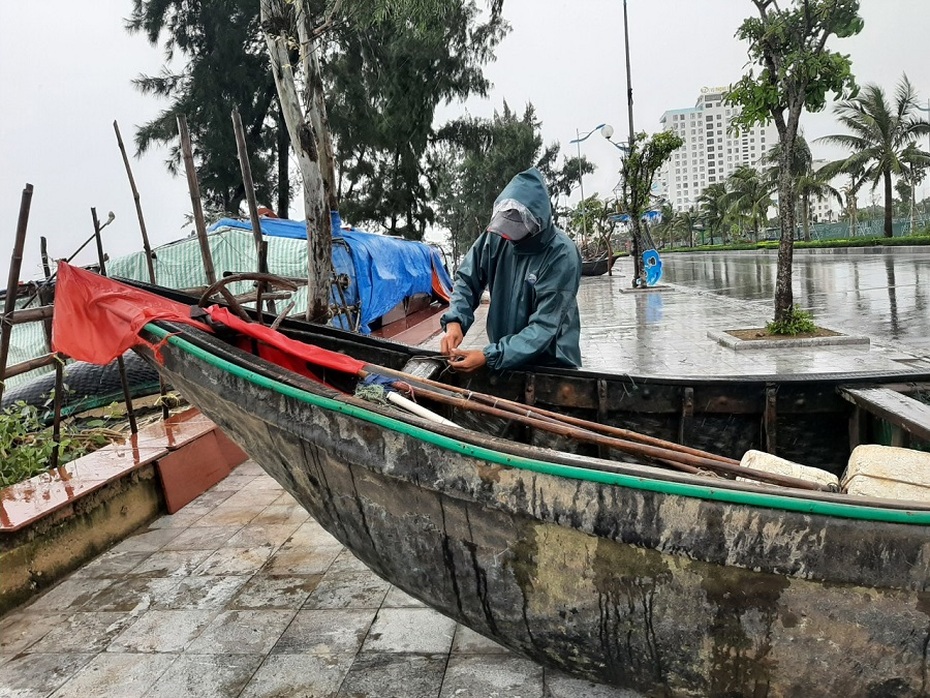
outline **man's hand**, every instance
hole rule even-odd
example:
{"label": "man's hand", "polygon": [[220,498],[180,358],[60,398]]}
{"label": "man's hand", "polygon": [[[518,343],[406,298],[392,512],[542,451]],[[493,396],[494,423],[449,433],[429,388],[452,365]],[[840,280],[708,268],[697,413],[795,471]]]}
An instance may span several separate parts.
{"label": "man's hand", "polygon": [[470,373],[475,371],[486,365],[486,358],[482,350],[462,350],[454,349],[448,364],[455,372]]}
{"label": "man's hand", "polygon": [[464,337],[461,324],[457,322],[449,322],[446,326],[446,330],[441,342],[441,353],[445,355],[452,355],[461,343]]}

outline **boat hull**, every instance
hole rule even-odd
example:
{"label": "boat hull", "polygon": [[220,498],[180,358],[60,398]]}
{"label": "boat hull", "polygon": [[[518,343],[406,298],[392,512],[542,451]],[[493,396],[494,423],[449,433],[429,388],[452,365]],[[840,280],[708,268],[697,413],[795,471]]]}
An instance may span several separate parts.
{"label": "boat hull", "polygon": [[683,476],[671,487],[653,487],[645,476],[622,485],[561,477],[541,469],[507,467],[507,460],[545,464],[546,452],[531,446],[501,459],[504,445],[491,437],[481,448],[421,426],[331,400],[334,395],[282,389],[273,383],[274,369],[244,358],[242,365],[267,376],[262,381],[200,358],[172,343],[163,348],[165,378],[227,432],[327,529],[375,572],[428,605],[529,658],[577,676],[658,695],[794,696],[799,695],[926,695],[930,633],[930,537],[927,526],[839,517],[714,499]]}

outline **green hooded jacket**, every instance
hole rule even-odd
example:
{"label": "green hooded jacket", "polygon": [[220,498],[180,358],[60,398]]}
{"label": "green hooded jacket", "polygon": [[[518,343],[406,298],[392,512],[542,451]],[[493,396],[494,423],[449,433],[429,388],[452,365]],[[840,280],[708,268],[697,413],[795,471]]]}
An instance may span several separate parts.
{"label": "green hooded jacket", "polygon": [[456,275],[450,308],[441,318],[443,330],[449,322],[459,322],[465,334],[473,324],[482,293],[487,288],[491,294],[487,319],[487,332],[491,343],[483,349],[489,369],[497,371],[533,364],[581,367],[580,320],[576,297],[580,285],[581,259],[577,245],[553,224],[549,196],[542,176],[537,169],[531,168],[515,176],[495,200],[514,199],[525,205],[540,223],[540,232],[514,243],[486,231],[479,236],[466,255]]}

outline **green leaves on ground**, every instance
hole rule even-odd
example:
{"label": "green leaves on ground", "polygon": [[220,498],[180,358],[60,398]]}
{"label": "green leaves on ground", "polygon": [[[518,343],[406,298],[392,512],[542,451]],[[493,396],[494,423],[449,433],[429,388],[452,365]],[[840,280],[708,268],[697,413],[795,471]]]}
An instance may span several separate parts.
{"label": "green leaves on ground", "polygon": [[[0,488],[22,481],[47,470],[54,447],[51,427],[45,426],[38,408],[20,401],[0,411]],[[61,427],[59,441],[59,466],[64,464],[98,448],[113,440],[115,432],[106,428],[106,420],[95,420],[79,428],[65,424]]]}

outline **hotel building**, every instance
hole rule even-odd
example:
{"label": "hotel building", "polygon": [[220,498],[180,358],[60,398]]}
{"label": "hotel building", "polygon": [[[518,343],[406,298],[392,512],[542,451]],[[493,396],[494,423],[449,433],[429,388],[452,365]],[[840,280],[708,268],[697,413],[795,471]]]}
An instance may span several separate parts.
{"label": "hotel building", "polygon": [[760,158],[779,141],[774,124],[737,130],[730,127],[730,120],[738,109],[725,104],[723,98],[726,88],[704,87],[693,108],[674,109],[665,112],[660,120],[663,129],[675,132],[683,139],[684,145],[673,153],[658,174],[659,189],[676,211],[685,211],[698,208],[698,200],[707,185],[723,182],[741,165],[749,165],[761,170]]}

